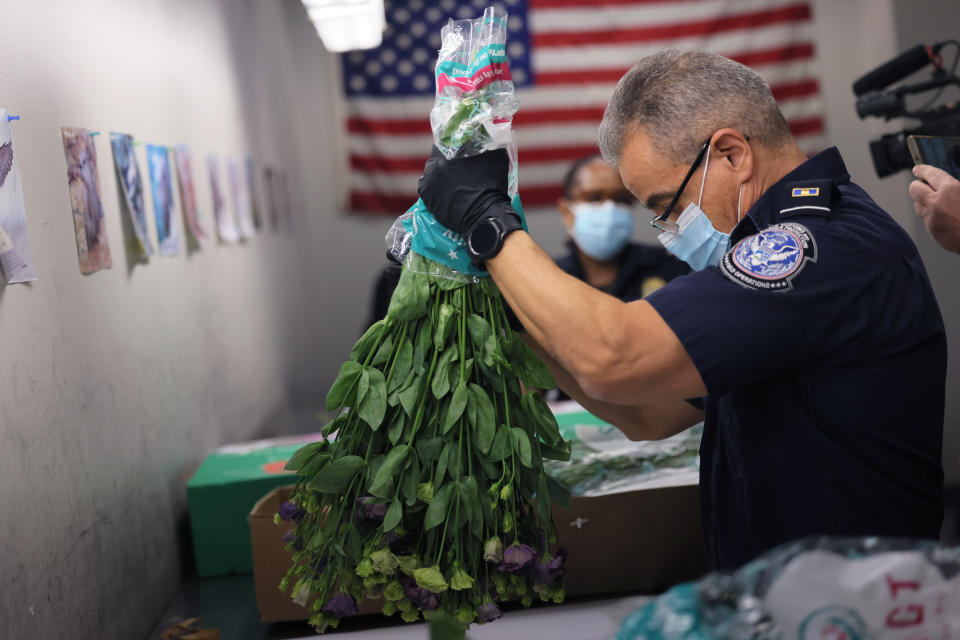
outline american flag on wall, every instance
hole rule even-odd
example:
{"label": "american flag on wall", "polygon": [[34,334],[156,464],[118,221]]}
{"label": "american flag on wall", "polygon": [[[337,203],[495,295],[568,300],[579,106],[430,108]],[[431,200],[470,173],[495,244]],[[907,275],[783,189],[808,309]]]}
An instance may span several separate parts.
{"label": "american flag on wall", "polygon": [[805,0],[464,0],[385,0],[388,28],[380,48],[344,54],[342,64],[347,117],[349,165],[349,207],[353,212],[400,215],[416,200],[417,181],[432,144],[428,118],[434,99],[434,67],[441,29],[448,19],[477,18],[487,5],[501,6],[509,13],[507,53],[521,106],[513,121],[519,149],[521,199],[528,210],[553,205],[562,190],[561,181],[572,160],[596,152],[596,134],[606,104],[619,78],[640,58],[663,48],[698,49],[721,54],[754,68],[769,84],[801,147],[810,153],[826,146],[811,6]]}

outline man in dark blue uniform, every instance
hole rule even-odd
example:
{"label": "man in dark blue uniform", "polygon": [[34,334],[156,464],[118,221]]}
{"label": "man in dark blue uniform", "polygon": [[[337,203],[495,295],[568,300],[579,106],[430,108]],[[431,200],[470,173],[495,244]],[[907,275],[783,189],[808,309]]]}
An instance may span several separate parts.
{"label": "man in dark blue uniform", "polygon": [[694,268],[644,300],[625,304],[561,272],[521,228],[506,195],[506,156],[500,152],[449,161],[434,153],[421,179],[421,197],[442,224],[464,234],[472,259],[484,263],[527,331],[528,341],[549,364],[562,389],[636,440],[664,438],[705,418],[701,466],[702,514],[710,559],[715,568],[735,568],[776,544],[811,534],[937,537],[942,518],[942,440],[946,347],[940,312],[919,255],[906,233],[851,180],[836,148],[808,159],[798,147],[766,84],[750,69],[717,55],[666,51],[644,58],[619,82],[601,125],[600,145],[608,161],[616,163],[627,187],[653,211],[665,248]]}

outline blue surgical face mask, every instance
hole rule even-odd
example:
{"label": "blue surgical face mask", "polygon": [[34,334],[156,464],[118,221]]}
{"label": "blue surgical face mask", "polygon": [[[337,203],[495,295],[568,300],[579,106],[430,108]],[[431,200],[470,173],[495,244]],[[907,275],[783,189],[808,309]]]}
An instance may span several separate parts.
{"label": "blue surgical face mask", "polygon": [[613,259],[629,242],[634,230],[633,210],[629,207],[611,200],[607,200],[600,203],[582,202],[572,204],[571,209],[575,217],[571,234],[578,247],[586,254],[594,259],[603,261]]}
{"label": "blue surgical face mask", "polygon": [[[677,233],[666,231],[658,235],[658,240],[671,254],[687,263],[693,270],[698,271],[712,265],[717,267],[730,246],[730,235],[717,230],[698,204],[691,202],[677,218],[679,229]],[[709,163],[709,148],[708,148],[699,198],[702,203],[703,188]],[[738,198],[738,222],[740,218],[740,198],[742,194],[742,183]]]}

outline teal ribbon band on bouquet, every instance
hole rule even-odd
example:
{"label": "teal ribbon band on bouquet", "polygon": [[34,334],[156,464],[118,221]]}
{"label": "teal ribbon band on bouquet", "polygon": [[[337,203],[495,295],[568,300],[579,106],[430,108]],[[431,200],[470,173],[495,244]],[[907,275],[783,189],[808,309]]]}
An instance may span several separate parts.
{"label": "teal ribbon band on bouquet", "polygon": [[[422,256],[445,265],[459,272],[469,275],[483,277],[488,276],[488,273],[475,267],[468,256],[464,238],[459,234],[441,225],[426,207],[422,200],[418,200],[406,213],[413,215],[402,222],[404,228],[411,236],[411,249]],[[524,230],[528,229],[519,195],[513,197],[511,204],[520,217]]]}

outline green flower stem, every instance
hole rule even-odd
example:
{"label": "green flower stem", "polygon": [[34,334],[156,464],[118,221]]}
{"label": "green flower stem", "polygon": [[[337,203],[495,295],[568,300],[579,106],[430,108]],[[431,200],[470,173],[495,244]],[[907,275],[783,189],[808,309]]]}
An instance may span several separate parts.
{"label": "green flower stem", "polygon": [[[391,380],[395,365],[400,353],[400,348],[395,348],[392,354],[389,369],[385,379],[388,386]],[[408,321],[403,321],[400,329],[397,333],[401,339],[406,335]]]}
{"label": "green flower stem", "polygon": [[438,351],[434,350],[431,366],[426,379],[423,384],[422,394],[418,401],[418,408],[407,444],[411,445],[416,434],[418,432],[426,404],[425,400],[430,392],[430,386],[438,358]]}
{"label": "green flower stem", "polygon": [[[443,533],[442,531],[439,548],[439,551],[436,557],[436,564],[439,564],[442,557],[447,535],[447,531],[450,520],[449,516],[452,506],[448,505],[445,515],[444,520]],[[456,517],[458,516],[459,512],[460,499],[459,492],[457,492],[456,505]]]}

